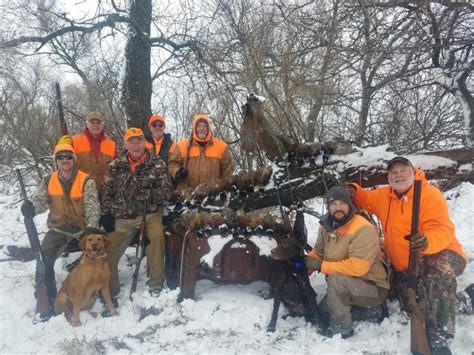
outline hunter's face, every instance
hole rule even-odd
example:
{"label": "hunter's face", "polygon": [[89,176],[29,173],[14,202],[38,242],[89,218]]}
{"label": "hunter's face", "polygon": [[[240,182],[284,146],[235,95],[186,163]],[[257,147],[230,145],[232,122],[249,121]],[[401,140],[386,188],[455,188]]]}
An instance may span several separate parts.
{"label": "hunter's face", "polygon": [[156,139],[155,140],[160,138],[164,135],[165,125],[160,121],[155,121],[149,127],[154,139]]}
{"label": "hunter's face", "polygon": [[88,120],[86,124],[87,127],[89,131],[92,135],[99,135],[102,133],[104,126],[104,125],[103,121],[97,118],[93,118],[89,120]]}
{"label": "hunter's face", "polygon": [[196,132],[197,136],[201,139],[205,139],[208,133],[208,125],[204,122],[199,122],[196,126]]}
{"label": "hunter's face", "polygon": [[388,172],[388,180],[389,184],[397,194],[403,194],[407,192],[413,184],[415,176],[413,167],[403,164],[399,163],[395,163]]}
{"label": "hunter's face", "polygon": [[125,141],[125,147],[132,159],[137,160],[143,157],[143,156],[145,152],[145,141],[144,137],[133,137]]}
{"label": "hunter's face", "polygon": [[340,200],[335,200],[329,204],[328,208],[331,215],[335,220],[341,220],[343,219],[349,214],[350,210],[350,206],[346,203]]}
{"label": "hunter's face", "polygon": [[59,170],[65,173],[71,172],[73,170],[75,162],[73,156],[70,152],[65,151],[63,152],[58,152],[58,154],[56,154],[55,159],[58,169]]}

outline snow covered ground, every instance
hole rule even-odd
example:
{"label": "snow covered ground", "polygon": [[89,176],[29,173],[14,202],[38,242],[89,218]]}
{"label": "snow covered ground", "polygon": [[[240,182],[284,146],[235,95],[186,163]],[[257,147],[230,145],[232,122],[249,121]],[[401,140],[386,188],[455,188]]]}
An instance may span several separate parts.
{"label": "snow covered ground", "polygon": [[[134,303],[127,300],[133,267],[128,265],[124,256],[120,266],[120,279],[123,284],[118,317],[108,318],[94,317],[86,311],[81,313],[82,327],[72,328],[63,316],[53,317],[49,322],[33,324],[32,319],[35,307],[33,293],[35,262],[0,262],[1,287],[0,292],[0,354],[29,353],[91,354],[96,353],[122,354],[135,353],[244,353],[287,354],[291,353],[358,354],[409,354],[409,324],[407,318],[400,314],[398,304],[394,302],[389,305],[391,316],[380,324],[361,322],[355,324],[356,335],[346,340],[336,337],[332,339],[321,337],[310,324],[306,324],[303,318],[278,319],[277,332],[269,334],[265,331],[272,311],[272,299],[263,298],[268,292],[268,285],[263,282],[246,285],[219,286],[209,281],[198,281],[195,300],[186,300],[181,303],[177,302],[178,291],[164,290],[159,298],[151,298],[146,291],[143,266]],[[474,203],[474,185],[465,183],[447,193],[451,215],[457,228],[457,235],[469,258],[466,270],[457,282],[459,291],[474,281]],[[17,197],[0,195],[0,245],[13,244],[28,246],[28,242],[22,221]],[[452,349],[454,354],[471,354],[474,350],[474,316],[457,316],[457,330]],[[63,267],[80,255],[76,254],[56,261],[57,282],[62,282],[67,274]],[[311,281],[320,298],[325,292],[324,276],[313,274]],[[312,243],[314,243],[318,225],[315,217],[307,216],[306,221]],[[142,309],[151,306],[160,311],[139,321]],[[46,213],[35,218],[39,231],[45,233]],[[321,200],[314,200],[312,208],[321,213]],[[101,312],[102,306],[98,301],[93,309]],[[134,256],[134,249],[128,248],[127,255]],[[7,256],[0,250],[0,260]],[[280,316],[286,312],[282,306]]]}

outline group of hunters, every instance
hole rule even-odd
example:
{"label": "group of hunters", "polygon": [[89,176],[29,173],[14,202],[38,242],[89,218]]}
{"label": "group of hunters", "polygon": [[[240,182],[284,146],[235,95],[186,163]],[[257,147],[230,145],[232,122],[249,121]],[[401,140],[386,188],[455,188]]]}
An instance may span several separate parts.
{"label": "group of hunters", "polygon": [[[48,230],[42,242],[49,300],[52,304],[56,295],[55,262],[70,241],[85,236],[84,230],[96,233],[107,233],[111,243],[106,257],[111,271],[110,290],[116,307],[120,284],[118,274],[118,263],[139,228],[142,217],[146,214],[146,235],[150,242],[147,247],[147,285],[151,296],[158,296],[165,284],[164,258],[165,240],[162,221],[164,205],[170,199],[173,189],[193,188],[206,181],[233,176],[233,166],[228,144],[212,135],[209,116],[200,113],[194,117],[191,137],[175,143],[165,131],[166,121],[160,114],[153,114],[147,121],[153,140],[148,142],[141,128],[127,128],[124,137],[124,153],[119,155],[115,143],[104,135],[104,116],[99,112],[90,112],[86,117],[86,126],[82,134],[62,137],[54,149],[54,159],[57,170],[45,178],[34,192],[31,201],[25,201],[21,207],[23,215],[30,217],[49,209]],[[309,273],[316,271],[324,274],[327,282],[327,293],[320,303],[320,308],[327,317],[331,334],[340,334],[344,339],[354,333],[352,326],[355,308],[378,310],[386,302],[389,292],[397,297],[403,310],[407,310],[407,269],[410,249],[421,252],[421,268],[417,291],[417,300],[426,317],[425,326],[431,353],[450,354],[449,345],[455,335],[456,279],[466,267],[466,257],[455,235],[455,228],[449,217],[447,202],[439,190],[428,183],[423,172],[404,157],[398,156],[387,162],[388,185],[368,191],[355,183],[331,188],[325,197],[327,213],[322,216],[315,246],[305,260]],[[423,181],[419,218],[419,232],[410,236],[414,179]],[[382,246],[375,226],[357,212],[359,208],[372,213],[380,220],[384,237]]]}

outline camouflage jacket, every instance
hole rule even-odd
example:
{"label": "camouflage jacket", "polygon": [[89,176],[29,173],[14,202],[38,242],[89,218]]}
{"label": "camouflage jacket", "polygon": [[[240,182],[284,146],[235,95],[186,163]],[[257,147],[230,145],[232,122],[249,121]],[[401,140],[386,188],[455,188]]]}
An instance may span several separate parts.
{"label": "camouflage jacket", "polygon": [[145,204],[145,200],[148,200],[147,207],[147,213],[153,213],[158,211],[171,196],[172,192],[172,187],[169,176],[167,172],[167,165],[161,158],[151,155],[147,152],[147,159],[132,172],[126,155],[112,162],[107,176],[101,188],[101,215],[112,214],[116,218],[125,219],[134,218],[143,214]]}
{"label": "camouflage jacket", "polygon": [[[84,185],[84,194],[83,198],[86,226],[98,228],[99,224],[100,210],[98,193],[95,181],[89,178]],[[33,193],[31,199],[37,214],[47,211],[50,207],[50,198],[48,194],[48,186],[50,179],[50,175],[48,175]],[[69,191],[71,182],[60,181],[65,191]]]}

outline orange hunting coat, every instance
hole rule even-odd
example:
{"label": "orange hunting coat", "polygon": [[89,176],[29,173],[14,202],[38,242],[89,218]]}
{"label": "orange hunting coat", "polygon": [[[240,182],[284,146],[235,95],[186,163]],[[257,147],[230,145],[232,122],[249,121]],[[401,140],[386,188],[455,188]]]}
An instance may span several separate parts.
{"label": "orange hunting coat", "polygon": [[[389,185],[367,191],[356,184],[350,184],[357,189],[353,200],[358,206],[377,216],[382,224],[384,236],[384,248],[392,264],[396,271],[402,271],[407,270],[409,257],[409,242],[403,238],[411,233],[411,228],[413,197],[413,187],[403,196],[399,198]],[[415,169],[415,179],[422,180],[419,223],[419,232],[425,235],[428,241],[428,249],[420,254],[434,254],[446,249],[457,253],[466,259],[462,247],[456,238],[454,225],[449,217],[447,202],[441,192],[427,181],[424,174],[421,170]]]}

